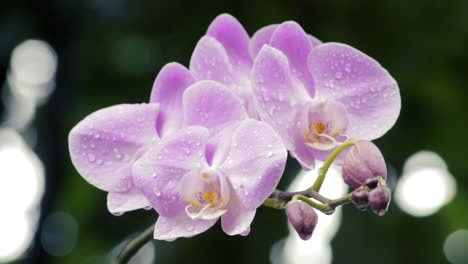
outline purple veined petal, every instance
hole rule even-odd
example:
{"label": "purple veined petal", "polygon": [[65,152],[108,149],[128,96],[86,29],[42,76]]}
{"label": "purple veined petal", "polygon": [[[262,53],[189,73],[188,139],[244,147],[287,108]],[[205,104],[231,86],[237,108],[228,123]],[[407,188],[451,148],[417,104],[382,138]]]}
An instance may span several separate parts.
{"label": "purple veined petal", "polygon": [[259,115],[261,119],[271,124],[283,139],[288,148],[292,145],[291,129],[296,125],[296,117],[299,106],[303,104],[309,97],[305,90],[298,87],[298,83],[292,78],[287,58],[282,52],[265,44],[255,59],[251,77],[253,89],[257,103]]}
{"label": "purple veined petal", "polygon": [[225,49],[219,41],[210,36],[205,36],[200,39],[195,48],[190,61],[190,70],[195,78],[199,80],[215,80],[227,85],[232,85],[233,81],[233,70],[231,62]]}
{"label": "purple veined petal", "polygon": [[263,27],[255,32],[250,41],[249,46],[249,51],[252,58],[255,58],[260,51],[264,44],[270,44],[271,37],[278,26],[277,24],[273,24]]}
{"label": "purple veined petal", "polygon": [[155,80],[151,94],[150,102],[158,102],[161,106],[160,113],[157,124],[157,130],[160,136],[162,137],[176,131],[181,128],[183,118],[182,111],[182,95],[187,87],[194,83],[194,79],[189,71],[183,66],[177,63],[169,63],[163,67]]}
{"label": "purple veined petal", "polygon": [[248,51],[249,39],[249,35],[237,19],[228,14],[222,14],[217,17],[214,20],[210,25],[207,31],[207,35],[213,37],[221,43],[225,49],[229,57],[232,64],[237,68],[246,70],[250,69],[252,63],[252,59]]}
{"label": "purple veined petal", "polygon": [[307,59],[312,49],[310,38],[304,31],[298,23],[292,21],[288,21],[279,25],[271,37],[270,45],[284,53],[287,56],[293,75],[303,83],[310,96],[314,96],[315,92],[313,79],[308,69],[307,63]]}
{"label": "purple veined petal", "polygon": [[208,129],[200,127],[190,127],[181,130],[174,134],[161,140],[158,144],[154,144],[133,166],[133,176],[135,184],[144,194],[158,213],[161,215],[169,217],[173,216],[181,210],[183,211],[186,204],[180,197],[179,187],[182,177],[187,173],[198,167],[202,168],[207,166],[204,153],[205,147],[208,137]]}
{"label": "purple veined petal", "polygon": [[155,225],[154,235],[154,239],[172,241],[178,238],[183,237],[191,237],[201,233],[207,230],[211,227],[216,223],[217,219],[206,220],[200,219],[192,219],[182,210],[177,214],[171,217],[164,216],[160,215]]}
{"label": "purple veined petal", "polygon": [[309,68],[315,81],[317,94],[318,97],[336,101],[342,103],[345,107],[348,114],[348,126],[346,134],[355,139],[366,139],[370,140],[380,137],[394,125],[399,114],[401,106],[401,101],[398,86],[396,82],[385,69],[376,61],[363,53],[347,45],[338,43],[326,43],[314,48],[308,59]]}
{"label": "purple veined petal", "polygon": [[221,216],[221,223],[223,231],[227,234],[231,236],[241,234],[239,235],[247,236],[250,230],[250,226],[253,220],[256,213],[256,209],[247,211],[249,210],[244,209],[238,198],[236,193],[233,192],[229,201],[227,212]]}
{"label": "purple veined petal", "polygon": [[267,123],[250,119],[242,121],[238,128],[234,132],[230,151],[225,161],[220,168],[227,176],[233,187],[233,191],[238,195],[240,202],[246,210],[254,210],[261,205],[266,198],[272,193],[281,178],[285,165],[287,156],[287,152],[284,147],[281,139]]}
{"label": "purple veined petal", "polygon": [[99,110],[93,113],[77,124],[71,131],[68,138],[71,159],[78,172],[91,184],[105,191],[118,192],[124,192],[128,190],[133,186],[131,169],[134,162],[143,152],[143,147],[158,140],[158,138],[155,127],[159,109],[159,104],[124,104],[110,107]]}
{"label": "purple veined petal", "polygon": [[125,212],[143,208],[147,207],[152,205],[150,203],[139,189],[134,187],[129,190],[125,192],[110,192],[107,197],[107,207],[110,212],[116,215],[119,215]]}
{"label": "purple veined petal", "polygon": [[197,82],[187,89],[183,96],[184,120],[184,126],[202,126],[211,129],[215,129],[233,122],[239,121],[247,118],[247,114],[238,97],[221,83],[214,81],[205,80]]}

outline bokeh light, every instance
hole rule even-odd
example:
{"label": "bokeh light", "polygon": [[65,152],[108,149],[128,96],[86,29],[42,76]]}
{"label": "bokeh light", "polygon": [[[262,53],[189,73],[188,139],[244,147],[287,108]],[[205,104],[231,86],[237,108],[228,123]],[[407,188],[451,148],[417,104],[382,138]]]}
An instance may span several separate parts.
{"label": "bokeh light", "polygon": [[462,229],[454,232],[447,237],[444,243],[444,248],[443,246],[444,253],[447,258],[451,263],[456,264],[464,264],[468,263],[468,251],[465,249],[468,244],[468,230]]}
{"label": "bokeh light", "polygon": [[434,152],[426,151],[422,151],[414,154],[406,161],[403,171],[403,175],[399,180],[395,192],[395,200],[398,206],[404,211],[412,216],[421,217],[430,215],[435,213],[443,206],[452,200],[456,192],[456,182],[454,178],[447,169],[447,166],[442,158]]}
{"label": "bokeh light", "polygon": [[41,242],[42,246],[46,252],[50,255],[55,256],[64,256],[70,253],[73,249],[76,243],[78,236],[78,224],[72,215],[64,212],[55,212],[47,217],[44,222],[41,234]]}
{"label": "bokeh light", "polygon": [[0,185],[3,189],[0,193],[0,218],[3,222],[0,226],[0,261],[9,261],[17,258],[23,254],[28,247],[32,239],[37,226],[38,212],[38,208],[44,189],[44,169],[42,164],[35,154],[25,144],[19,134],[12,130],[0,130]]}

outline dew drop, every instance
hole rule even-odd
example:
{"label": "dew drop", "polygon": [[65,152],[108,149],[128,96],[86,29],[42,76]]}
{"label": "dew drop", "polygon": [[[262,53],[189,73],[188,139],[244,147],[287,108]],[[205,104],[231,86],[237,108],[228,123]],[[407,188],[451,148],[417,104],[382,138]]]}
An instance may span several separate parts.
{"label": "dew drop", "polygon": [[273,153],[272,152],[268,152],[267,156],[270,157],[274,156],[273,155]]}
{"label": "dew drop", "polygon": [[189,223],[188,223],[186,224],[185,225],[185,229],[190,232],[191,231],[195,230],[194,229],[194,225]]}
{"label": "dew drop", "polygon": [[337,79],[341,79],[343,75],[342,72],[336,72],[335,75],[336,80]]}
{"label": "dew drop", "polygon": [[352,72],[351,71],[351,65],[350,64],[346,64],[345,67],[345,71],[348,73]]}
{"label": "dew drop", "polygon": [[152,208],[152,206],[150,205],[143,208],[143,209],[148,211],[149,210],[153,209]]}
{"label": "dew drop", "polygon": [[116,216],[120,216],[124,214],[124,212],[113,212],[112,214]]}
{"label": "dew drop", "polygon": [[95,157],[93,154],[89,153],[88,154],[88,159],[90,162],[94,162],[96,158]]}
{"label": "dew drop", "polygon": [[158,197],[162,194],[161,193],[159,189],[160,188],[154,187],[153,190],[154,195]]}

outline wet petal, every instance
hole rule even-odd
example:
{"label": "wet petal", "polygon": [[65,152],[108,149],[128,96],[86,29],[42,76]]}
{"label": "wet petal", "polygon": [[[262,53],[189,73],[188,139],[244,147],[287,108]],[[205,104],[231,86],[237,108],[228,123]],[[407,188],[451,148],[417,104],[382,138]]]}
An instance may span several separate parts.
{"label": "wet petal", "polygon": [[194,220],[189,217],[183,210],[177,214],[171,217],[168,217],[160,215],[156,223],[154,233],[154,238],[158,240],[163,240],[172,241],[175,239],[182,237],[191,237],[201,233],[207,230],[211,227],[216,223],[217,219],[207,220],[198,219]]}
{"label": "wet petal", "polygon": [[314,96],[314,86],[312,77],[308,69],[307,63],[307,59],[312,49],[310,38],[304,31],[298,23],[291,21],[280,24],[272,36],[270,44],[273,47],[279,50],[287,56],[291,68],[293,72],[293,75],[301,81],[311,96]]}
{"label": "wet petal", "polygon": [[255,58],[260,51],[264,44],[270,44],[271,37],[278,26],[277,24],[272,24],[274,25],[269,25],[262,28],[257,31],[252,37],[249,44],[249,51],[252,58]]}
{"label": "wet petal", "polygon": [[311,53],[308,60],[311,73],[315,80],[317,95],[320,98],[331,99],[342,103],[345,107],[348,114],[348,127],[346,132],[352,139],[374,139],[380,137],[394,125],[399,114],[401,103],[398,85],[390,75],[378,62],[359,51],[347,45],[338,43],[327,43],[317,46]]}
{"label": "wet petal", "polygon": [[211,36],[221,43],[225,49],[229,57],[232,64],[237,68],[245,69],[249,69],[252,63],[252,60],[248,52],[249,38],[248,34],[238,20],[232,16],[228,14],[222,14],[215,18],[213,22],[210,25],[207,31],[207,35]]}
{"label": "wet petal", "polygon": [[199,81],[190,87],[185,93],[183,97],[184,111],[184,122],[185,126],[193,126],[193,125],[206,127],[212,129],[229,124],[229,123],[242,120],[247,118],[247,114],[240,101],[237,96],[222,84],[214,81]]}
{"label": "wet petal", "polygon": [[200,39],[195,48],[190,61],[190,70],[196,79],[201,80],[214,80],[230,86],[233,82],[233,68],[227,53],[222,44],[214,38],[209,36],[205,36]]}
{"label": "wet petal", "polygon": [[125,192],[110,192],[107,197],[107,206],[109,211],[114,214],[118,215],[128,211],[130,211],[147,207],[152,205],[150,203],[142,193],[140,190],[134,187],[129,190]]}
{"label": "wet petal", "polygon": [[[250,226],[253,220],[257,210],[252,210],[248,211],[244,209],[237,196],[235,193],[233,193],[229,203],[228,210],[221,218],[222,229],[226,234],[231,235],[247,235],[250,230]],[[243,233],[246,232],[246,234]]]}
{"label": "wet petal", "polygon": [[71,159],[78,172],[89,182],[93,185],[106,191],[123,192],[128,190],[133,186],[131,168],[134,161],[142,154],[144,146],[158,139],[155,127],[159,108],[159,104],[126,104],[113,106],[96,111],[77,124],[71,131],[68,138]]}
{"label": "wet petal", "polygon": [[181,128],[183,118],[182,113],[182,95],[187,87],[191,85],[194,81],[194,79],[189,71],[183,66],[177,63],[169,63],[162,68],[155,81],[152,89],[150,102],[155,102],[161,104],[160,113],[157,124],[157,130],[160,136],[162,137],[176,131]]}
{"label": "wet petal", "polygon": [[296,86],[297,82],[295,82],[291,76],[287,58],[282,52],[267,45],[265,45],[261,50],[255,60],[252,72],[252,83],[261,119],[272,125],[281,136],[287,145],[292,145],[292,139],[289,129],[295,124],[295,117],[297,114],[297,107],[305,101],[308,97],[304,89]]}
{"label": "wet petal", "polygon": [[260,206],[276,187],[282,175],[287,157],[287,152],[283,145],[281,139],[268,124],[251,119],[242,122],[234,133],[230,152],[224,163],[220,167],[226,174],[239,198],[241,203],[246,210],[253,210]]}
{"label": "wet petal", "polygon": [[182,177],[194,168],[207,166],[204,154],[205,145],[208,137],[208,132],[206,128],[198,127],[189,127],[178,132],[162,140],[157,144],[153,145],[135,164],[133,168],[134,179],[136,186],[140,188],[150,202],[159,214],[167,217],[174,216],[178,211],[183,211],[186,204],[180,197],[179,187]]}

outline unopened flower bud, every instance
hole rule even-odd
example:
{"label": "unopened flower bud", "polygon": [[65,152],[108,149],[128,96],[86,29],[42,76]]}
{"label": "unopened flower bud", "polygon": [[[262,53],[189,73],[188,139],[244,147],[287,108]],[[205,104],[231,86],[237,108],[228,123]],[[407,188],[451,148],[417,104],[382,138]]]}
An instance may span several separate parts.
{"label": "unopened flower bud", "polygon": [[289,221],[298,234],[302,240],[307,240],[311,237],[317,223],[318,219],[318,215],[312,207],[305,203],[301,201],[296,201],[288,206],[286,209],[286,213]]}
{"label": "unopened flower bud", "polygon": [[387,172],[385,161],[381,152],[371,141],[359,141],[349,149],[345,156],[342,171],[344,181],[351,187],[355,189],[366,183],[366,180],[375,178],[379,175],[386,180]]}
{"label": "unopened flower bud", "polygon": [[369,199],[368,201],[369,196],[369,192],[367,189],[361,188],[357,188],[359,189],[354,190],[352,194],[352,198],[351,200],[352,202],[356,207],[357,208],[361,210],[365,210],[368,207],[369,203]]}
{"label": "unopened flower bud", "polygon": [[391,197],[391,192],[389,188],[387,186],[379,185],[374,189],[369,192],[369,203],[373,210],[375,214],[380,215],[378,216],[383,216],[386,212],[390,203]]}
{"label": "unopened flower bud", "polygon": [[378,178],[376,177],[373,178],[370,178],[365,181],[364,185],[365,185],[370,188],[368,189],[372,189],[376,188],[379,182]]}

